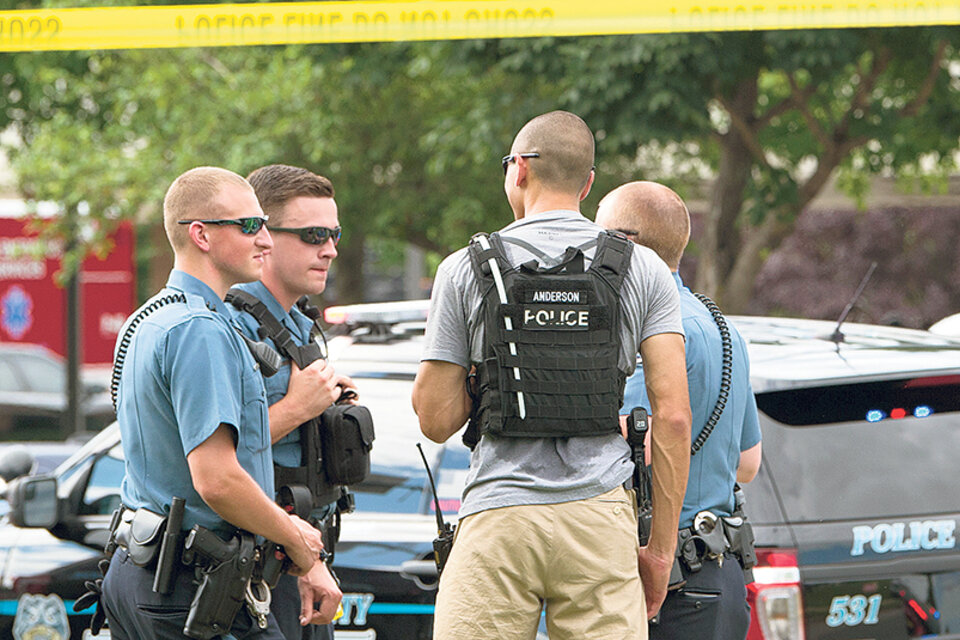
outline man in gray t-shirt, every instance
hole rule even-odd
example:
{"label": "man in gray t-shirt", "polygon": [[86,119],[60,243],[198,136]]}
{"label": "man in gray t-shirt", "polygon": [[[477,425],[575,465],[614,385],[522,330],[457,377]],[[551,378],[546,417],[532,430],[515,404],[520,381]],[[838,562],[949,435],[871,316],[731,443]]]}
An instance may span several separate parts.
{"label": "man in gray t-shirt", "polygon": [[[434,638],[532,638],[544,605],[549,630],[553,638],[646,638],[645,612],[652,617],[662,601],[673,557],[677,524],[686,482],[690,426],[679,297],[668,268],[651,250],[634,246],[619,292],[619,351],[615,368],[599,377],[632,374],[639,351],[649,372],[647,379],[656,428],[653,435],[654,503],[656,507],[650,544],[638,549],[636,516],[631,499],[621,486],[634,472],[629,448],[613,422],[607,433],[574,437],[505,437],[486,432],[475,447],[464,492],[456,541],[440,582],[435,619]],[[516,221],[499,232],[507,262],[513,267],[534,260],[542,267],[553,266],[570,246],[582,247],[587,268],[594,257],[601,228],[579,214],[579,203],[593,186],[593,137],[585,123],[571,113],[553,112],[531,120],[519,133],[505,162],[505,190]],[[483,294],[466,248],[449,256],[439,267],[434,287],[421,365],[412,397],[424,434],[441,443],[459,431],[471,413],[472,402],[466,390],[466,374],[484,360]]]}

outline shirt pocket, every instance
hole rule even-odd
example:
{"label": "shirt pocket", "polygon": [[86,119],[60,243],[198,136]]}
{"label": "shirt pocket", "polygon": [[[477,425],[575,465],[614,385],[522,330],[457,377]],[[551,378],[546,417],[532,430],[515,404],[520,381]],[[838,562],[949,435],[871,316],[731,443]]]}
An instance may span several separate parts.
{"label": "shirt pocket", "polygon": [[270,446],[270,440],[267,409],[267,402],[262,378],[258,369],[251,367],[245,369],[242,378],[242,402],[241,423],[239,427],[240,445],[252,452],[262,452]]}

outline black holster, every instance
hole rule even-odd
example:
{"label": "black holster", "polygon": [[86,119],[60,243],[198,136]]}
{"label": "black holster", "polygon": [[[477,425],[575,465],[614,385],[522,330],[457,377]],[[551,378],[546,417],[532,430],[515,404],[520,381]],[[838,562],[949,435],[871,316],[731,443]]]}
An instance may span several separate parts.
{"label": "black holster", "polygon": [[255,570],[258,552],[253,534],[243,531],[228,541],[224,541],[211,531],[197,525],[189,533],[184,544],[183,559],[185,563],[195,565],[200,576],[200,584],[193,598],[183,631],[186,636],[200,640],[206,640],[228,633],[236,616],[245,600],[245,592]]}

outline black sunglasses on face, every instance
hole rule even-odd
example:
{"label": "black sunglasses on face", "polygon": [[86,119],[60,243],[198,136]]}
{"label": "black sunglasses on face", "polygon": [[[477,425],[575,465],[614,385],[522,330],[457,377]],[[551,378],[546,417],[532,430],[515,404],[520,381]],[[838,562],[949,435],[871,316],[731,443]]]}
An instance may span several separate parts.
{"label": "black sunglasses on face", "polygon": [[247,217],[235,219],[201,219],[181,220],[177,222],[180,224],[189,224],[197,222],[214,225],[236,225],[241,227],[241,232],[248,235],[252,235],[256,234],[262,229],[268,218],[257,216],[255,217]]}
{"label": "black sunglasses on face", "polygon": [[288,228],[267,226],[271,232],[278,232],[289,233],[298,235],[303,242],[314,245],[323,245],[328,239],[332,239],[334,246],[338,245],[341,237],[341,227],[330,228],[319,226],[313,226],[298,228]]}
{"label": "black sunglasses on face", "polygon": [[510,164],[516,161],[516,157],[531,158],[539,158],[540,154],[537,152],[529,152],[527,153],[515,153],[504,156],[501,161],[505,176],[509,165]]}

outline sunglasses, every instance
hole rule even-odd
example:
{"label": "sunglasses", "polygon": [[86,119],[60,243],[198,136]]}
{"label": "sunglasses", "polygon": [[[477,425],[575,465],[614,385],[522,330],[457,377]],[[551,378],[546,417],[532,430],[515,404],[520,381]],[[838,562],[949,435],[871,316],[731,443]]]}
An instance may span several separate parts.
{"label": "sunglasses", "polygon": [[235,225],[240,226],[242,234],[253,235],[258,233],[264,226],[268,218],[265,216],[257,216],[255,217],[247,217],[235,219],[202,219],[180,220],[177,224],[190,224],[194,222],[215,225]]}
{"label": "sunglasses", "polygon": [[505,176],[509,165],[510,164],[516,161],[516,157],[531,158],[539,158],[540,154],[537,152],[529,152],[527,153],[515,153],[504,156],[501,161]]}
{"label": "sunglasses", "polygon": [[296,234],[303,242],[314,245],[321,245],[327,242],[328,239],[332,239],[334,246],[338,245],[341,237],[341,227],[330,228],[319,226],[313,226],[298,228],[288,228],[267,226],[271,232],[278,232]]}

